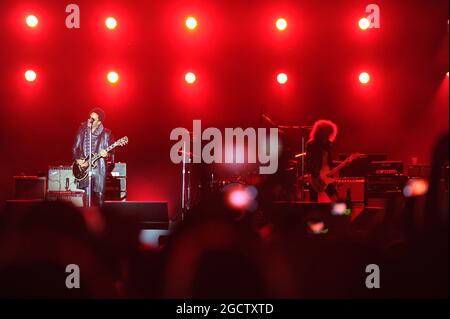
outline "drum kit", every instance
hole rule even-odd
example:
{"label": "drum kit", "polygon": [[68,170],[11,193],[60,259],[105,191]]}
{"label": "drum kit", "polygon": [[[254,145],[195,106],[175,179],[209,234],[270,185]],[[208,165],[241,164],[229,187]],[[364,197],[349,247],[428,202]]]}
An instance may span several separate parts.
{"label": "drum kit", "polygon": [[[187,151],[184,146],[177,152],[183,156],[182,165],[182,176],[181,203],[182,211],[181,218],[198,203],[205,194],[223,192],[228,186],[233,184],[250,185],[258,187],[263,184],[265,179],[270,178],[266,175],[261,175],[255,170],[249,172],[231,175],[224,177],[214,173],[209,164],[194,164],[194,159],[196,155]],[[272,127],[278,127],[281,135],[288,131],[293,131],[297,135],[300,142],[300,150],[292,155],[284,166],[278,169],[284,172],[291,175],[295,185],[289,185],[296,189],[297,196],[296,200],[302,201],[305,200],[305,190],[307,186],[308,180],[305,175],[306,171],[305,163],[306,149],[306,142],[312,126],[293,126],[277,125],[266,116],[262,116],[264,122]]]}

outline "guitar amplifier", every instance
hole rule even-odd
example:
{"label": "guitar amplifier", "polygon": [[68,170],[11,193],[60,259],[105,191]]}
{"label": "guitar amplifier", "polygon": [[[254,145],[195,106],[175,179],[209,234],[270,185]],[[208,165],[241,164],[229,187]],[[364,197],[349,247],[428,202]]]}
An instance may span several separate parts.
{"label": "guitar amplifier", "polygon": [[116,162],[113,167],[110,173],[111,176],[114,177],[125,177],[127,176],[126,163]]}
{"label": "guitar amplifier", "polygon": [[350,189],[352,202],[357,203],[363,203],[365,199],[365,178],[361,177],[345,177],[337,179],[336,183],[336,187],[338,194],[339,199],[346,199],[347,194],[347,190]]}
{"label": "guitar amplifier", "polygon": [[422,178],[429,178],[431,174],[431,166],[429,165],[409,165],[408,168],[408,175],[409,177]]}
{"label": "guitar amplifier", "polygon": [[64,191],[66,192],[70,191],[74,192],[79,191],[75,178],[73,175],[71,166],[49,166],[48,173],[48,192],[60,192]]}
{"label": "guitar amplifier", "polygon": [[14,176],[14,199],[19,200],[43,200],[45,199],[47,179],[46,177],[30,176]]}
{"label": "guitar amplifier", "polygon": [[369,165],[369,175],[396,175],[403,174],[403,162],[401,161],[372,161]]}
{"label": "guitar amplifier", "polygon": [[385,207],[386,199],[392,196],[402,196],[403,189],[407,181],[407,176],[402,174],[396,175],[371,175],[367,176],[366,180],[365,195],[366,193],[365,201],[365,205],[368,206]]}
{"label": "guitar amplifier", "polygon": [[69,202],[73,204],[74,206],[78,207],[82,207],[84,206],[84,202],[83,200],[85,195],[84,191],[72,192],[54,192],[50,191],[48,192],[47,193],[46,200],[49,201],[60,201]]}
{"label": "guitar amplifier", "polygon": [[[360,158],[355,159],[355,160],[345,167],[340,171],[340,177],[358,177],[365,176],[369,174],[369,166],[371,162],[376,161],[386,161],[388,157],[387,154],[365,154],[365,156]],[[339,161],[344,161],[347,157],[351,155],[346,153],[339,153]]]}

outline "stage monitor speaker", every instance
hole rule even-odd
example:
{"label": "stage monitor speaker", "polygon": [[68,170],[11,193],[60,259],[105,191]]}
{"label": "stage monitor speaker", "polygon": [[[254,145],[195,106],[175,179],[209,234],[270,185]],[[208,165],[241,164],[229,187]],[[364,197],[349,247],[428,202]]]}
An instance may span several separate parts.
{"label": "stage monitor speaker", "polygon": [[45,200],[47,181],[47,177],[29,176],[14,176],[14,199],[19,200]]}
{"label": "stage monitor speaker", "polygon": [[120,201],[106,201],[101,209],[107,219],[108,215],[113,216],[117,216],[121,218],[126,218],[140,224],[142,229],[168,229],[169,225],[168,212],[168,206],[167,202],[149,202],[127,201],[122,202]]}
{"label": "stage monitor speaker", "polygon": [[49,201],[60,201],[69,202],[73,204],[74,206],[79,207],[83,207],[84,205],[84,201],[83,201],[85,193],[82,191],[78,191],[80,192],[48,192],[46,197],[48,202]]}

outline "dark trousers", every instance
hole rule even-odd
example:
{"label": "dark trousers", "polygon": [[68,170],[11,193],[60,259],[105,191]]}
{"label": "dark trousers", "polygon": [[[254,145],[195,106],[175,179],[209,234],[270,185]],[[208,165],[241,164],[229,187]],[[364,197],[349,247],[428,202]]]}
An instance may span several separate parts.
{"label": "dark trousers", "polygon": [[[337,191],[334,185],[334,184],[331,183],[326,187],[325,192],[328,196],[331,200],[333,196],[337,197]],[[317,192],[313,189],[312,188],[310,184],[309,191],[310,197],[310,201],[312,201],[317,202],[318,200],[318,192]]]}
{"label": "dark trousers", "polygon": [[[104,193],[100,192],[95,192],[93,191],[91,195],[91,206],[93,206],[102,207],[104,203]],[[84,204],[85,205],[83,206],[88,207],[88,188],[85,189]]]}

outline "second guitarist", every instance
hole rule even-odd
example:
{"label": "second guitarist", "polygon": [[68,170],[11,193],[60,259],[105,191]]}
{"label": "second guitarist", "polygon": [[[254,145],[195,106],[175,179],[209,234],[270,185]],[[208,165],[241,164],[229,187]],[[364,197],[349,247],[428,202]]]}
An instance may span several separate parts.
{"label": "second guitarist", "polygon": [[[77,161],[78,164],[88,166],[88,162],[84,160],[89,154],[89,129],[92,129],[92,153],[98,153],[102,156],[97,162],[96,166],[92,168],[92,205],[99,206],[103,205],[104,197],[105,183],[107,171],[107,158],[109,157],[110,162],[114,164],[114,153],[108,153],[104,150],[113,142],[113,136],[111,131],[103,126],[105,115],[104,111],[98,108],[96,108],[91,111],[89,120],[83,123],[79,128],[76,135],[72,149],[72,156],[74,161]],[[78,188],[88,191],[89,182],[87,178],[78,182]]]}
{"label": "second guitarist", "polygon": [[[331,168],[332,162],[332,151],[331,147],[337,135],[337,128],[336,124],[328,120],[317,120],[314,124],[308,141],[306,145],[306,171],[314,177],[318,177],[321,171],[328,168]],[[329,183],[324,191],[333,202],[337,201],[338,197],[337,191],[333,183]],[[318,192],[310,186],[310,201],[318,201]]]}

